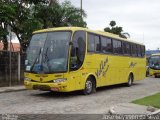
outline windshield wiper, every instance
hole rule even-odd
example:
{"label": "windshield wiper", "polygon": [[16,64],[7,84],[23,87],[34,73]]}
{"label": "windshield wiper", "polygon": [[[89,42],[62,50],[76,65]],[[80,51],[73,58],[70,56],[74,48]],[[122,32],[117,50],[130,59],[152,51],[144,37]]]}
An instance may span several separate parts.
{"label": "windshield wiper", "polygon": [[44,56],[43,62],[45,63],[49,60],[48,55],[48,48],[47,48],[45,53]]}
{"label": "windshield wiper", "polygon": [[33,70],[34,66],[36,63],[41,53],[41,47],[38,54],[38,55],[33,64],[31,68],[31,72]]}
{"label": "windshield wiper", "polygon": [[48,54],[48,48],[47,46],[45,53],[42,55],[44,55],[44,59],[42,59],[42,63],[46,63],[48,69],[50,72],[50,68],[48,64],[49,59]]}

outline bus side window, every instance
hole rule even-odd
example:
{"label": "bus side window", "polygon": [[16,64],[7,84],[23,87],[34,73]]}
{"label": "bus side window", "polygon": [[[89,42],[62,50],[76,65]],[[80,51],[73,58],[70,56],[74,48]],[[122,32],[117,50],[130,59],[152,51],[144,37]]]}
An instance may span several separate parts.
{"label": "bus side window", "polygon": [[95,52],[100,52],[101,50],[100,40],[99,36],[95,35],[94,34],[95,46]]}
{"label": "bus side window", "polygon": [[123,54],[126,55],[130,56],[130,44],[127,42],[123,42]]}
{"label": "bus side window", "polygon": [[141,46],[141,56],[144,57],[145,55],[145,46]]}
{"label": "bus side window", "polygon": [[112,51],[112,42],[110,38],[105,37],[101,36],[101,49],[103,53],[111,53]]}
{"label": "bus side window", "polygon": [[89,33],[88,36],[88,45],[87,49],[88,47],[88,52],[94,52],[95,50],[95,44],[94,35]]}
{"label": "bus side window", "polygon": [[101,49],[103,53],[107,53],[107,48],[106,50],[107,46],[107,41],[105,37],[101,37]]}
{"label": "bus side window", "polygon": [[141,57],[141,49],[140,45],[137,45],[138,53],[138,57]]}
{"label": "bus side window", "polygon": [[136,57],[137,55],[137,49],[136,44],[131,44],[131,49],[132,47],[131,52],[132,50],[132,56]]}
{"label": "bus side window", "polygon": [[117,40],[113,39],[113,52],[116,54],[122,54],[122,42]]}
{"label": "bus side window", "polygon": [[100,37],[97,35],[88,33],[88,52],[100,52],[101,50]]}
{"label": "bus side window", "polygon": [[112,50],[112,40],[110,38],[106,38],[107,42],[107,44],[106,48],[107,52],[110,52],[111,54]]}
{"label": "bus side window", "polygon": [[123,44],[123,48],[122,46],[123,50],[123,54],[126,55],[127,55],[127,42],[122,42]]}
{"label": "bus side window", "polygon": [[83,63],[85,55],[86,43],[86,33],[82,31],[78,31],[74,33],[72,44],[73,42],[73,44],[71,48],[71,52],[70,65],[70,69],[72,70],[76,70],[80,68]]}

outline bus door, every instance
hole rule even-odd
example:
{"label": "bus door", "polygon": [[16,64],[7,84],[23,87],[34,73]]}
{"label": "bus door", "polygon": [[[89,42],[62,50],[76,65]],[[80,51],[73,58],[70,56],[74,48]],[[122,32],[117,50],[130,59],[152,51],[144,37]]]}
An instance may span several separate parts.
{"label": "bus door", "polygon": [[86,32],[82,31],[76,31],[73,36],[71,47],[70,56],[70,60],[69,69],[70,73],[69,73],[72,80],[73,82],[74,80],[75,88],[76,89],[81,89],[83,86],[82,80],[83,64],[85,56],[86,48]]}

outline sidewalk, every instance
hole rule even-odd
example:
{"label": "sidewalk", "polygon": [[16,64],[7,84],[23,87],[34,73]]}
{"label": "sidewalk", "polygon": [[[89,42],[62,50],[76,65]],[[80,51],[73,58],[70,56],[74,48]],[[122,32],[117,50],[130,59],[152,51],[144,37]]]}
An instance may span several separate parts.
{"label": "sidewalk", "polygon": [[18,86],[4,87],[0,87],[0,93],[11,92],[20,91],[25,90],[27,89],[23,86],[25,85],[18,85]]}
{"label": "sidewalk", "polygon": [[122,104],[118,104],[114,106],[113,106],[109,109],[109,113],[112,114],[137,114],[150,115],[154,113],[159,114],[160,112],[160,110],[159,109],[148,106],[139,105],[131,103],[120,103]]}

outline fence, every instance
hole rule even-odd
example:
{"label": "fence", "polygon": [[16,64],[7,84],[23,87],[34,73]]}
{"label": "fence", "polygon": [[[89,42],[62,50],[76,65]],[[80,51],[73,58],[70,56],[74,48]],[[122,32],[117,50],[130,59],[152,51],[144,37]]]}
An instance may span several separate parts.
{"label": "fence", "polygon": [[[24,77],[23,75],[25,66],[24,64],[25,54],[21,54],[18,52],[11,52],[11,58],[10,56],[10,52],[8,51],[0,51],[0,87],[5,86],[9,86],[18,85],[23,83],[23,79]],[[10,61],[11,59],[11,63],[10,65]]]}

